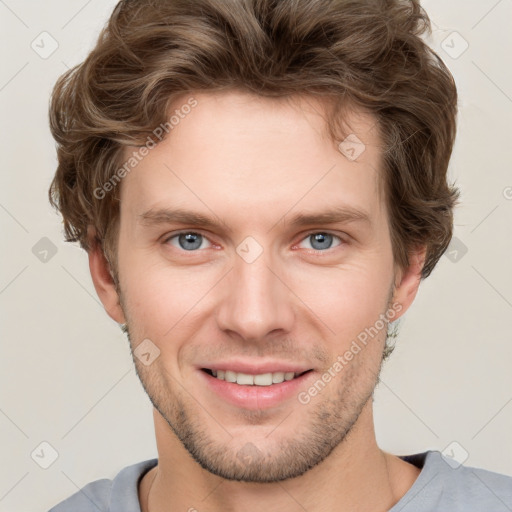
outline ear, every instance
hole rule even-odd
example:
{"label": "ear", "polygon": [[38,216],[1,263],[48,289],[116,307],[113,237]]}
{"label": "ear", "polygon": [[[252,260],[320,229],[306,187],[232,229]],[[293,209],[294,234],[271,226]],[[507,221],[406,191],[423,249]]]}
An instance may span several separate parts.
{"label": "ear", "polygon": [[89,227],[88,231],[88,235],[90,246],[88,253],[90,271],[96,292],[109,316],[119,324],[125,324],[126,320],[120,304],[119,298],[113,278],[110,272],[110,266],[104,254],[101,244],[97,238],[94,228]]}
{"label": "ear", "polygon": [[393,319],[396,320],[406,312],[416,296],[421,280],[421,273],[424,266],[426,253],[426,246],[421,246],[413,250],[409,255],[409,266],[404,269],[399,269],[396,275],[395,282],[395,287],[392,302],[401,304],[402,308],[398,316]]}

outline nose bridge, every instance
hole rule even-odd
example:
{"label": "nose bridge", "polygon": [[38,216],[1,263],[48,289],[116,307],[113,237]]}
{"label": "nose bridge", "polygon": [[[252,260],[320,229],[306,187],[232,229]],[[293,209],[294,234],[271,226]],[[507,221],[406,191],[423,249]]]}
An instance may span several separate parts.
{"label": "nose bridge", "polygon": [[288,289],[278,276],[278,265],[270,256],[270,251],[263,251],[254,259],[257,247],[253,246],[240,244],[234,259],[233,269],[230,273],[226,294],[223,294],[223,302],[218,309],[218,322],[221,329],[234,331],[247,340],[261,340],[275,330],[290,331],[293,323],[293,312]]}

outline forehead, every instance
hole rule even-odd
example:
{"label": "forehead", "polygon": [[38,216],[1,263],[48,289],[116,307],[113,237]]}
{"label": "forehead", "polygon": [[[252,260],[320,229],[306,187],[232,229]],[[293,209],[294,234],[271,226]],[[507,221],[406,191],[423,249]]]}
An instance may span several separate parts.
{"label": "forehead", "polygon": [[[381,149],[375,119],[367,114],[354,112],[346,121],[351,131],[341,151],[338,145],[341,141],[332,141],[327,132],[325,103],[312,97],[264,98],[242,92],[200,93],[185,95],[173,104],[168,117],[174,116],[172,129],[165,139],[147,152],[121,183],[121,211],[136,217],[150,209],[172,207],[191,208],[207,214],[235,213],[240,219],[253,217],[256,211],[271,213],[267,222],[279,211],[313,211],[317,206],[338,206],[342,203],[378,215],[381,209],[380,197]],[[355,160],[344,150],[352,148],[362,152]],[[139,148],[126,148],[126,159]]]}

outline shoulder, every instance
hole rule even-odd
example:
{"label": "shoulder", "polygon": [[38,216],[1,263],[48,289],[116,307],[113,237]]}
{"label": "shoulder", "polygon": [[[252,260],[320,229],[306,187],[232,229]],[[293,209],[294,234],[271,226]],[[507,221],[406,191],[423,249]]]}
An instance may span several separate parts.
{"label": "shoulder", "polygon": [[512,508],[512,477],[502,474],[475,467],[463,465],[437,451],[430,451],[400,458],[421,468],[421,472],[414,484],[398,503],[400,511],[406,512],[410,510],[421,511],[438,510],[488,512],[510,512]]}
{"label": "shoulder", "polygon": [[158,459],[151,459],[125,467],[118,473],[114,479],[99,479],[89,483],[63,501],[51,508],[48,512],[89,512],[108,511],[116,512],[121,509],[125,512],[140,512],[138,497],[138,483],[140,478],[148,471],[152,468],[157,465]]}
{"label": "shoulder", "polygon": [[49,512],[73,512],[71,511],[96,512],[99,510],[106,510],[109,500],[112,484],[112,480],[106,479],[100,479],[87,484],[78,491],[49,510]]}
{"label": "shoulder", "polygon": [[[443,479],[443,488],[452,496],[456,503],[462,500],[474,506],[478,505],[480,510],[485,510],[508,511],[512,510],[512,477],[507,475],[475,467],[461,465],[457,467],[451,467],[448,460],[447,469],[438,475]],[[437,452],[439,457],[446,461],[447,458]]]}

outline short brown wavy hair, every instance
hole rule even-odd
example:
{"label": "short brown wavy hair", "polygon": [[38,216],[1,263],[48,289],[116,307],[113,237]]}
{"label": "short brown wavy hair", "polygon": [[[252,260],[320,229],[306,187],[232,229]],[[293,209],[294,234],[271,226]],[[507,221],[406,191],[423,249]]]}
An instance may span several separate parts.
{"label": "short brown wavy hair", "polygon": [[[452,238],[453,210],[460,192],[447,183],[447,171],[456,132],[457,94],[454,79],[438,55],[420,37],[431,30],[429,18],[417,0],[122,0],[115,8],[96,45],[84,62],[62,75],[55,85],[50,106],[50,127],[57,144],[58,167],[49,191],[50,203],[62,213],[66,241],[79,242],[86,251],[99,242],[115,274],[119,220],[119,186],[100,199],[93,191],[107,183],[118,169],[126,145],[142,146],[157,126],[167,121],[169,105],[185,93],[239,89],[266,97],[288,97],[298,94],[328,99],[327,125],[332,141],[339,141],[344,111],[354,106],[375,116],[383,145],[383,187],[389,218],[394,259],[403,268],[408,267],[410,250],[422,245],[427,246],[422,278],[428,277]],[[88,226],[96,229],[96,239],[88,238]]]}

